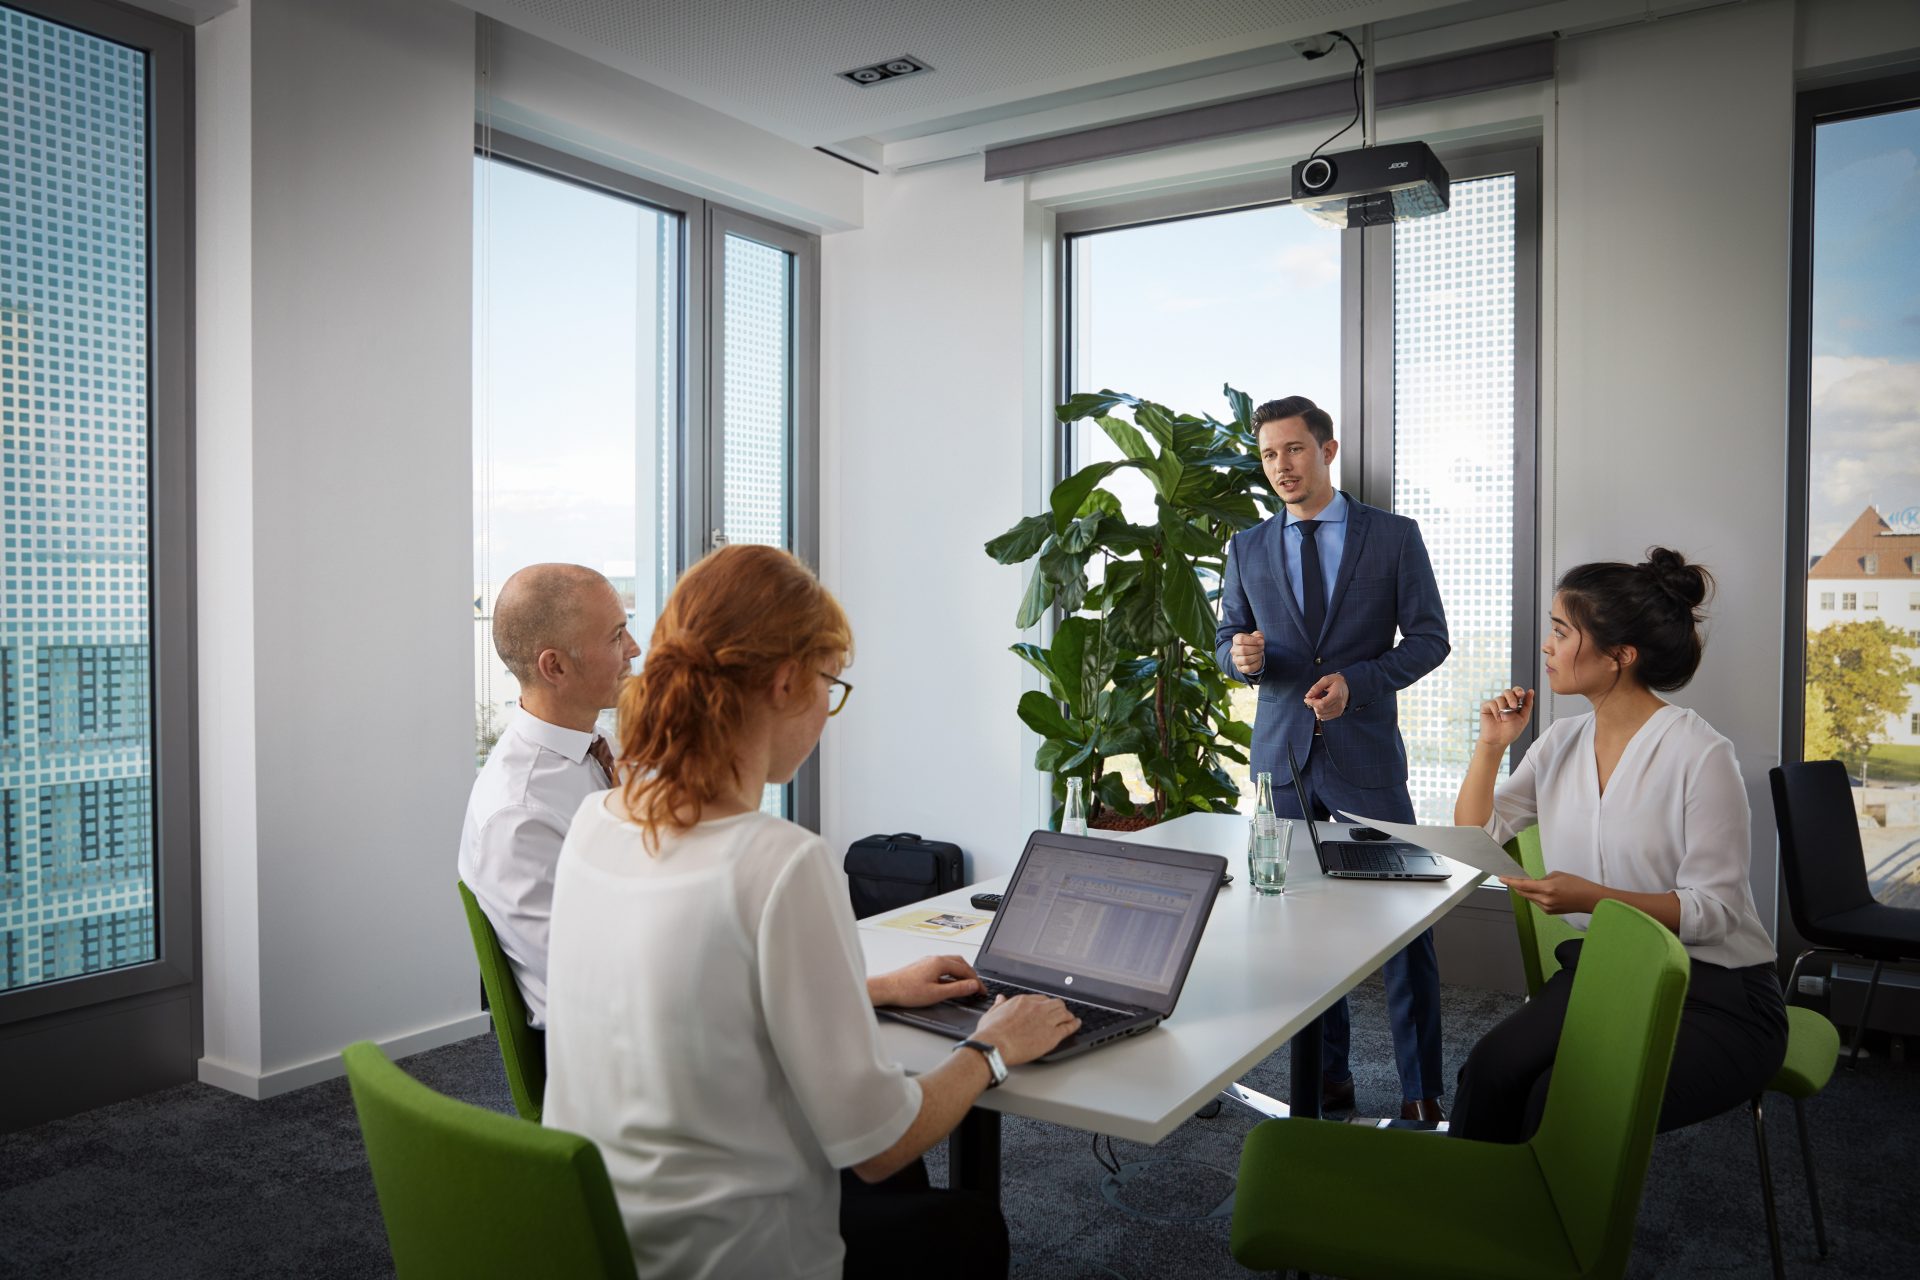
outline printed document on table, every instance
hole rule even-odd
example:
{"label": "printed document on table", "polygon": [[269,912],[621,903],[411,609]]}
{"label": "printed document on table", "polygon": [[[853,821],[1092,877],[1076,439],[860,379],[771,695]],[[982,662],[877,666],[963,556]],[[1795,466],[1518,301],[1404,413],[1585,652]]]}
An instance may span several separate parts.
{"label": "printed document on table", "polygon": [[1489,874],[1528,878],[1528,873],[1482,827],[1424,826],[1396,823],[1343,811],[1343,817],[1387,833],[1394,838],[1433,852]]}

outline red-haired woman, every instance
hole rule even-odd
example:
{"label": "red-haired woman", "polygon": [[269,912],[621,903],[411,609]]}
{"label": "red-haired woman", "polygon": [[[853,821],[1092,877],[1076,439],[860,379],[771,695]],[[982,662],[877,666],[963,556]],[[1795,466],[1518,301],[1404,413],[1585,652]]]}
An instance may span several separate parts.
{"label": "red-haired woman", "polygon": [[[926,1004],[979,990],[973,972],[959,957],[937,957],[868,980],[842,874],[818,835],[759,810],[765,786],[790,781],[850,688],[838,678],[853,643],[843,610],[805,567],[783,550],[736,544],[711,554],[682,577],[653,631],[642,674],[628,682],[620,702],[622,788],[588,798],[575,818],[558,861],[552,916],[546,1124],[590,1137],[602,1151],[642,1274],[650,1277],[834,1277],[843,1274],[1006,1275],[1008,1245],[999,1212],[980,1199],[917,1185],[853,1195],[841,1206],[842,1169],[875,1184],[906,1168],[952,1129],[991,1081],[985,1054],[961,1048],[936,1069],[912,1078],[880,1053],[873,1004]],[[1029,996],[996,1005],[974,1032],[1011,1066],[1040,1057],[1079,1025],[1060,1002]]]}

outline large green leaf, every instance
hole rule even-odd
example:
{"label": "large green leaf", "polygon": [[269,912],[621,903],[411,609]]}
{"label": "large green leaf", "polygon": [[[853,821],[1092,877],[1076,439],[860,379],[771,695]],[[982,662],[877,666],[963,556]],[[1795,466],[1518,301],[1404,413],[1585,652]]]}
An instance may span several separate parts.
{"label": "large green leaf", "polygon": [[1078,513],[1081,505],[1097,485],[1115,470],[1135,464],[1129,462],[1103,461],[1088,464],[1061,482],[1053,491],[1050,502],[1055,533],[1063,532]]}
{"label": "large green leaf", "polygon": [[1236,389],[1229,384],[1223,384],[1223,392],[1230,406],[1235,424],[1244,431],[1252,432],[1252,400],[1247,394]]}
{"label": "large green leaf", "polygon": [[1039,550],[1052,529],[1052,523],[1046,515],[1034,515],[1023,519],[1006,532],[985,544],[986,553],[1000,564],[1019,563],[1029,558]]}
{"label": "large green leaf", "polygon": [[[1117,642],[1142,652],[1153,651],[1175,638],[1176,634],[1164,614],[1161,603],[1161,577],[1154,567],[1138,562],[1122,562],[1109,568],[1109,625]],[[1117,576],[1123,580],[1117,585],[1114,580]]]}
{"label": "large green leaf", "polygon": [[1100,541],[1107,549],[1120,556],[1127,556],[1151,551],[1158,545],[1159,539],[1157,531],[1148,527],[1109,518],[1103,522],[1100,533]]}
{"label": "large green leaf", "polygon": [[1062,713],[1057,702],[1045,693],[1037,690],[1030,690],[1022,694],[1017,707],[1018,715],[1027,726],[1045,738],[1055,740],[1079,739],[1073,726]]}
{"label": "large green leaf", "polygon": [[1210,652],[1214,646],[1215,621],[1204,590],[1189,559],[1176,551],[1169,551],[1162,572],[1164,606],[1168,620],[1177,634],[1190,645],[1203,652]]}
{"label": "large green leaf", "polygon": [[1136,403],[1136,398],[1109,390],[1103,390],[1098,392],[1078,393],[1056,409],[1057,420],[1063,423],[1108,413],[1115,405]]}
{"label": "large green leaf", "polygon": [[1103,416],[1097,419],[1097,423],[1121,451],[1124,457],[1136,460],[1148,459],[1154,455],[1154,450],[1134,426],[1121,419],[1109,416]]}
{"label": "large green leaf", "polygon": [[1181,517],[1177,512],[1163,503],[1160,510],[1159,526],[1164,544],[1189,556],[1204,557],[1219,557],[1224,547],[1210,532]]}
{"label": "large green leaf", "polygon": [[1172,417],[1164,407],[1148,401],[1140,401],[1134,408],[1134,418],[1136,425],[1150,433],[1165,451],[1175,449],[1175,425]]}
{"label": "large green leaf", "polygon": [[1088,689],[1089,659],[1097,648],[1097,624],[1081,615],[1063,619],[1056,632],[1048,657],[1049,668],[1054,672],[1058,686],[1073,715],[1084,719],[1090,716],[1093,693]]}
{"label": "large green leaf", "polygon": [[1037,645],[1025,642],[1020,642],[1010,646],[1010,650],[1046,677],[1056,697],[1065,699],[1065,692],[1051,666],[1047,651]]}
{"label": "large green leaf", "polygon": [[1081,503],[1075,514],[1080,518],[1085,518],[1097,513],[1120,519],[1124,515],[1120,501],[1117,496],[1106,490],[1094,489]]}
{"label": "large green leaf", "polygon": [[1016,625],[1023,630],[1033,626],[1043,617],[1052,600],[1053,590],[1044,573],[1041,565],[1036,564],[1032,572],[1027,589],[1016,619]]}
{"label": "large green leaf", "polygon": [[1109,518],[1104,512],[1097,511],[1089,515],[1082,516],[1073,521],[1059,537],[1059,545],[1066,551],[1077,554],[1085,552],[1094,545],[1103,522]]}

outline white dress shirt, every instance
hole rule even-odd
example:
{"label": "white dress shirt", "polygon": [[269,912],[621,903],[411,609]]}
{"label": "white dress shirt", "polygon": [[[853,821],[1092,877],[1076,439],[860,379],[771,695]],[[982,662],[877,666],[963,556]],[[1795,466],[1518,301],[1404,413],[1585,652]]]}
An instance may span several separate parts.
{"label": "white dress shirt", "polygon": [[603,768],[587,753],[598,735],[550,724],[522,708],[515,710],[474,782],[464,823],[458,858],[459,875],[484,910],[510,963],[534,1027],[545,1027],[549,928],[555,867],[571,820],[584,798],[612,785]]}
{"label": "white dress shirt", "polygon": [[[1538,821],[1545,866],[1628,892],[1676,893],[1682,909],[1678,937],[1692,958],[1731,969],[1775,961],[1775,949],[1757,915],[1749,883],[1751,854],[1749,805],[1731,743],[1691,710],[1668,705],[1655,712],[1627,744],[1604,790],[1600,792],[1592,713],[1555,721],[1528,751],[1517,770],[1496,788],[1493,815],[1485,827],[1501,843]],[[1560,917],[1584,932],[1591,919],[1586,913]]]}
{"label": "white dress shirt", "polygon": [[705,822],[677,836],[663,830],[659,854],[649,854],[638,827],[607,812],[604,796],[582,804],[561,853],[554,895],[544,1124],[593,1139],[601,1151],[643,1277],[688,1280],[840,1277],[845,1253],[838,1226],[838,1173],[887,1150],[906,1132],[920,1111],[921,1086],[882,1054],[845,878],[818,835],[758,811]]}

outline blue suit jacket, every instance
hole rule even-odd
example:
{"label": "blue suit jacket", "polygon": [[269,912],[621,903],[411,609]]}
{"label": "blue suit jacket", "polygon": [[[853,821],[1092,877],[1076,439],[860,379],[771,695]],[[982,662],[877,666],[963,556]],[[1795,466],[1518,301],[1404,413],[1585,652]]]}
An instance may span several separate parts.
{"label": "blue suit jacket", "polygon": [[[1302,699],[1317,679],[1337,672],[1345,676],[1351,694],[1345,713],[1323,725],[1321,744],[1327,759],[1347,785],[1360,788],[1404,787],[1408,776],[1406,751],[1398,729],[1395,694],[1439,666],[1451,651],[1441,598],[1416,521],[1358,503],[1349,497],[1347,538],[1321,636],[1309,637],[1288,576],[1281,542],[1285,516],[1277,515],[1231,539],[1222,592],[1216,658],[1228,677],[1258,686],[1259,701],[1250,756],[1253,773],[1272,772],[1277,786],[1292,782],[1282,746],[1291,745],[1295,758],[1305,762],[1313,738],[1315,718]],[[1265,669],[1249,680],[1232,667],[1232,635],[1262,631],[1266,644]]]}

